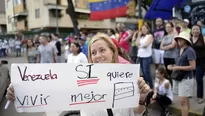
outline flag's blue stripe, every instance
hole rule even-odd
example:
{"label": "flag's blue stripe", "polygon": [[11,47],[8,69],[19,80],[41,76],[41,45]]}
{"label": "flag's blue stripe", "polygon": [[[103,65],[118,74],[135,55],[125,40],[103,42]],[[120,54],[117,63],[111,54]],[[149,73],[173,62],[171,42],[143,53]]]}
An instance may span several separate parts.
{"label": "flag's blue stripe", "polygon": [[100,2],[90,3],[90,9],[92,12],[99,11],[109,10],[121,7],[126,6],[126,4],[130,1],[128,0],[106,0],[108,1]]}

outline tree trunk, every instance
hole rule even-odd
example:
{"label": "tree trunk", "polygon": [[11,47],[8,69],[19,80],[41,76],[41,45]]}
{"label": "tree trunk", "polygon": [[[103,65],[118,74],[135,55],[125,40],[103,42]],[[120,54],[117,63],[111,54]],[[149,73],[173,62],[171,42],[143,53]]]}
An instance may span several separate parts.
{"label": "tree trunk", "polygon": [[77,17],[74,6],[72,0],[67,0],[68,6],[68,7],[66,11],[68,15],[69,14],[71,18],[73,25],[75,35],[78,35],[79,37],[80,33],[80,32],[78,28],[78,24]]}

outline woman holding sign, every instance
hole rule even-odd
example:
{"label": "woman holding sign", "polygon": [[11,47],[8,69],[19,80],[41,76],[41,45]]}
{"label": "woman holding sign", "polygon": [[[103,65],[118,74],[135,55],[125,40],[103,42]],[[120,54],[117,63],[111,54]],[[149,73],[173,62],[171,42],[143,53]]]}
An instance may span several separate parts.
{"label": "woman holding sign", "polygon": [[[119,63],[121,62],[118,57],[117,43],[116,44],[110,39],[108,35],[104,34],[98,34],[92,38],[89,44],[88,53],[88,57],[89,63]],[[81,116],[135,116],[134,114],[134,110],[132,109],[112,109],[114,110],[109,109],[107,110],[93,110],[89,112],[90,111],[81,111]],[[146,93],[148,92],[150,88],[141,77],[139,78],[138,79],[138,86],[139,88],[141,93]],[[7,98],[11,100],[13,100],[15,99],[14,95],[14,91],[12,87],[10,86],[8,89],[7,94]]]}

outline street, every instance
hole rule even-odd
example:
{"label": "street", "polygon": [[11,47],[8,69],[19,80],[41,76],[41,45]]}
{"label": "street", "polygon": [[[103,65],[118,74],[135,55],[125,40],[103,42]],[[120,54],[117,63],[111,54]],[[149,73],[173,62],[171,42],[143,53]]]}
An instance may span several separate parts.
{"label": "street", "polygon": [[[43,116],[46,114],[44,113],[17,113],[13,104],[11,103],[6,111],[4,108],[5,105],[7,100],[4,98],[2,102],[0,104],[0,116]],[[202,112],[204,107],[204,103],[202,104],[198,104],[196,101],[196,84],[195,82],[194,91],[194,97],[190,98],[190,108],[191,106],[190,113],[191,113],[199,115],[203,113]],[[174,101],[172,105],[170,107],[173,114],[174,111],[174,114],[179,114],[180,112],[180,105],[179,98],[176,96],[174,96]],[[8,58],[8,63],[9,61],[8,67],[10,67],[12,63],[21,63],[25,62],[25,59],[23,57],[17,58],[11,57],[13,58]],[[149,113],[150,114],[152,115],[150,116],[158,116],[159,114],[159,112],[158,112],[153,109],[153,110],[151,109]],[[62,115],[66,113],[67,112],[59,113],[57,114],[56,112],[54,113],[49,113],[48,116],[64,116]],[[153,69],[152,67],[152,71],[154,71]],[[2,60],[1,58],[0,60]]]}

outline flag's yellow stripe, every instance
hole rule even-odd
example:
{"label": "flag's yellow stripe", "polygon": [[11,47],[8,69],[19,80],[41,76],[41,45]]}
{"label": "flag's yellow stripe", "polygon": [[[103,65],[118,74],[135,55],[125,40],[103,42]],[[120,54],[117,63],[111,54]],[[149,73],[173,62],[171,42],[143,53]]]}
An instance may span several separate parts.
{"label": "flag's yellow stripe", "polygon": [[93,2],[102,2],[106,0],[88,0],[88,2],[92,3]]}

